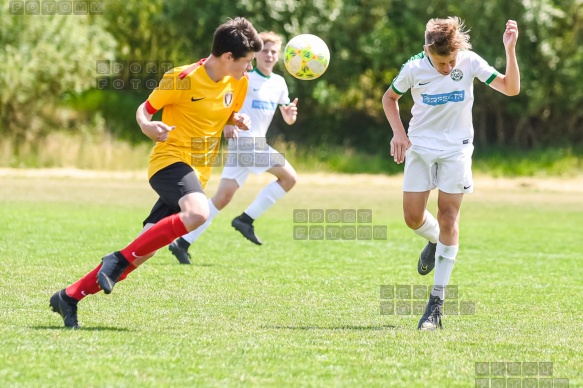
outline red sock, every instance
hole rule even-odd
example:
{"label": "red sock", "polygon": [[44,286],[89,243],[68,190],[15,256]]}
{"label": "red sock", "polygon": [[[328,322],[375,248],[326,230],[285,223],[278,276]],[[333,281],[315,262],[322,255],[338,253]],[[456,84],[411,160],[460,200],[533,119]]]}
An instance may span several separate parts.
{"label": "red sock", "polygon": [[[97,274],[102,265],[101,262],[97,267],[87,274],[82,277],[78,281],[66,288],[66,294],[71,297],[79,301],[88,295],[95,294],[101,290],[97,282]],[[132,265],[130,265],[122,274],[118,280],[118,282],[121,281],[127,277],[127,275],[137,268]]]}
{"label": "red sock", "polygon": [[73,284],[66,288],[66,294],[71,297],[77,300],[82,300],[85,296],[97,293],[97,292],[102,291],[97,282],[97,274],[102,265],[101,266],[101,262],[97,267],[85,275]]}
{"label": "red sock", "polygon": [[168,245],[177,238],[189,232],[188,231],[177,213],[161,220],[144,233],[139,236],[131,243],[127,247],[120,251],[123,256],[131,263],[138,257],[146,255]]}
{"label": "red sock", "polygon": [[134,265],[129,265],[119,278],[117,282],[119,282],[125,279],[129,274],[130,273],[136,269],[138,267],[132,266]]}

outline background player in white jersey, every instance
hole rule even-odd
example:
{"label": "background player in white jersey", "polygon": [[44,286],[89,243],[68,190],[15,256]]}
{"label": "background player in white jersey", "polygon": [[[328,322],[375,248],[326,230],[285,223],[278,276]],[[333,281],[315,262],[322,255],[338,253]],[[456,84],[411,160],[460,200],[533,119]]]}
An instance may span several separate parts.
{"label": "background player in white jersey", "polygon": [[[419,330],[433,330],[441,325],[442,304],[458,250],[459,218],[463,194],[473,192],[471,161],[473,150],[473,128],[471,111],[473,103],[473,82],[475,77],[507,96],[517,95],[520,90],[520,77],[515,51],[518,34],[517,22],[511,20],[507,21],[503,39],[506,55],[506,74],[500,74],[479,56],[470,50],[469,35],[464,29],[464,24],[457,16],[445,19],[430,19],[426,26],[424,51],[405,63],[382,99],[384,111],[393,131],[391,143],[391,155],[396,163],[405,162],[403,186],[403,205],[405,221],[408,227],[429,241],[418,259],[418,273],[426,276],[435,266],[434,283],[425,312],[418,324]],[[412,116],[407,134],[399,115],[398,99],[410,88],[414,102]],[[439,188],[437,220],[426,210],[430,189]]]}
{"label": "background player in white jersey", "polygon": [[250,173],[259,174],[267,171],[278,179],[270,183],[262,190],[248,208],[239,216],[232,220],[232,226],[248,239],[258,245],[262,245],[261,240],[255,235],[253,222],[285,195],[296,183],[297,175],[294,169],[285,158],[266,143],[265,139],[267,131],[278,107],[286,123],[290,125],[296,123],[298,98],[290,103],[288,88],[283,76],[273,73],[273,68],[278,62],[282,41],[278,35],[272,32],[263,32],[259,34],[264,44],[263,50],[256,54],[256,67],[248,73],[249,86],[245,102],[241,111],[250,116],[253,123],[252,130],[239,132],[235,126],[225,127],[224,133],[226,138],[234,138],[229,143],[229,156],[226,160],[217,192],[209,201],[210,214],[204,225],[174,241],[168,248],[182,264],[190,264],[188,248],[208,227],[214,218],[231,200],[237,189],[243,185]]}

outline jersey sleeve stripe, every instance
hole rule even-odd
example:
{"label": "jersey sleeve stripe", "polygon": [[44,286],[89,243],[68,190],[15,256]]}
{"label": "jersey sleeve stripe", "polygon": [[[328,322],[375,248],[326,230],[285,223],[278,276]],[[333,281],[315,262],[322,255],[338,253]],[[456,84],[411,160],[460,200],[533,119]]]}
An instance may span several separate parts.
{"label": "jersey sleeve stripe", "polygon": [[198,62],[191,65],[181,72],[179,76],[179,79],[183,79],[191,73],[197,68],[202,65],[203,65],[207,58],[204,58],[198,61]]}
{"label": "jersey sleeve stripe", "polygon": [[146,109],[148,113],[153,115],[154,114],[158,111],[156,108],[154,108],[148,100],[146,100],[145,105]]}
{"label": "jersey sleeve stripe", "polygon": [[403,92],[402,92],[396,89],[394,85],[395,84],[391,84],[391,88],[392,88],[394,92],[400,95],[402,95],[405,93]]}
{"label": "jersey sleeve stripe", "polygon": [[497,77],[499,73],[496,71],[492,76],[487,79],[485,83],[486,85],[490,85],[491,82]]}

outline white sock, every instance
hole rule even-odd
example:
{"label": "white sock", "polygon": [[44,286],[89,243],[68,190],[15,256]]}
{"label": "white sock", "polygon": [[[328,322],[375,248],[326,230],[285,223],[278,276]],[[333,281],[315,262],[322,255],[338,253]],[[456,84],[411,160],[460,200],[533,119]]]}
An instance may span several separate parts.
{"label": "white sock", "polygon": [[208,200],[209,208],[209,216],[205,223],[200,226],[196,229],[187,234],[182,236],[182,238],[191,244],[198,239],[199,236],[209,227],[213,220],[220,211],[215,206],[211,199]]}
{"label": "white sock", "polygon": [[433,243],[437,243],[439,236],[440,231],[438,222],[435,218],[429,211],[425,210],[425,214],[426,220],[424,224],[413,232],[423,237],[429,241]]}
{"label": "white sock", "polygon": [[438,241],[436,249],[436,256],[434,274],[434,286],[431,292],[431,296],[439,296],[441,300],[445,300],[445,289],[449,282],[457,254],[459,245],[451,246],[447,246]]}
{"label": "white sock", "polygon": [[286,191],[281,187],[277,181],[272,182],[262,189],[253,202],[244,212],[254,220],[258,218],[273,205],[286,194]]}

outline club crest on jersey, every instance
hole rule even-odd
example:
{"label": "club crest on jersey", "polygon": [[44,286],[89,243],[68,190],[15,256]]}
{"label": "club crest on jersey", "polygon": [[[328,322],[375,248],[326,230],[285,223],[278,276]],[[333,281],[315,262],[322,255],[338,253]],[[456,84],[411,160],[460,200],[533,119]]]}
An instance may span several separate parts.
{"label": "club crest on jersey", "polygon": [[451,73],[450,75],[453,80],[456,81],[460,81],[463,77],[463,73],[462,71],[458,69],[454,69]]}
{"label": "club crest on jersey", "polygon": [[229,91],[224,95],[224,99],[223,100],[224,106],[228,108],[232,104],[233,98],[233,92]]}

